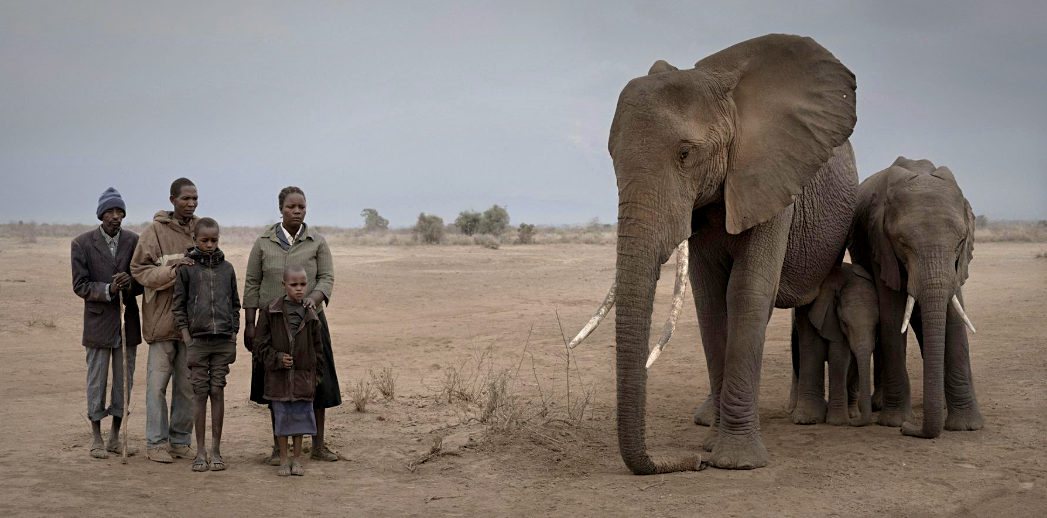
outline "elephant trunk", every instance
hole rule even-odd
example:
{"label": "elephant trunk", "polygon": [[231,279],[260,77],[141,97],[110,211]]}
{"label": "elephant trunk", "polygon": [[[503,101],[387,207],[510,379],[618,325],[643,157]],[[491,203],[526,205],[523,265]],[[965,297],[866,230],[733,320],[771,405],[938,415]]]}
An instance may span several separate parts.
{"label": "elephant trunk", "polygon": [[949,270],[939,265],[933,264],[920,270],[917,278],[918,296],[921,311],[924,377],[923,418],[922,429],[908,423],[903,426],[902,432],[907,435],[928,438],[937,438],[943,429],[944,375],[944,363],[946,332],[947,310],[955,290],[951,282],[952,275]]}
{"label": "elephant trunk", "polygon": [[872,418],[871,386],[872,382],[871,373],[871,350],[864,354],[858,354],[857,361],[860,387],[858,404],[861,415],[857,420],[852,420],[851,426],[866,426],[871,422]]}
{"label": "elephant trunk", "polygon": [[645,430],[648,345],[654,296],[662,262],[662,246],[651,242],[648,236],[654,233],[642,223],[622,217],[620,223],[617,251],[616,361],[617,371],[617,428],[620,452],[624,462],[635,475],[647,475],[700,469],[700,460],[697,456],[682,459],[676,462],[657,463],[652,460],[646,448]]}

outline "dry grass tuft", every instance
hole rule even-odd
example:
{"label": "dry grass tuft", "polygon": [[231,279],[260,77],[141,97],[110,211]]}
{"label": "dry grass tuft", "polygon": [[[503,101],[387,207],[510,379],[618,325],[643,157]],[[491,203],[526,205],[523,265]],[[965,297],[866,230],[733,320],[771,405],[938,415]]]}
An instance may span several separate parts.
{"label": "dry grass tuft", "polygon": [[371,383],[386,400],[393,400],[395,397],[395,388],[396,380],[391,367],[385,367],[376,373],[372,370],[368,370],[371,381]]}
{"label": "dry grass tuft", "polygon": [[40,316],[31,316],[27,322],[27,327],[43,327],[49,329],[55,329],[57,326],[54,320],[49,318],[45,318]]}
{"label": "dry grass tuft", "polygon": [[353,402],[355,410],[359,412],[365,412],[368,402],[374,398],[374,389],[370,381],[361,378],[354,384],[349,384],[346,389],[349,399]]}

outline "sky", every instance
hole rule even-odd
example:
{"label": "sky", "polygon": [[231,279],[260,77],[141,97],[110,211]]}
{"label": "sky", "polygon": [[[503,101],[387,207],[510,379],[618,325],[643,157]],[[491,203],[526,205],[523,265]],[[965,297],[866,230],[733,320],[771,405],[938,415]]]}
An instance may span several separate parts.
{"label": "sky", "polygon": [[0,1],[0,174],[9,194],[0,208],[0,222],[91,223],[99,194],[112,185],[124,195],[130,222],[143,222],[167,208],[170,181],[184,175],[198,184],[201,214],[233,225],[260,225],[278,220],[277,192],[286,185],[299,185],[307,194],[311,224],[362,226],[361,209],[374,207],[395,226],[410,226],[422,211],[452,221],[460,211],[507,205],[513,223],[570,224],[617,220],[617,189],[606,142],[618,95],[625,84],[660,58],[682,68],[739,41],[774,32],[812,36],[857,75],[858,120],[852,139],[861,179],[889,166],[899,154],[950,167],[976,212],[992,219],[1047,219],[1047,2],[965,2],[842,1],[756,2],[519,2],[272,2]]}

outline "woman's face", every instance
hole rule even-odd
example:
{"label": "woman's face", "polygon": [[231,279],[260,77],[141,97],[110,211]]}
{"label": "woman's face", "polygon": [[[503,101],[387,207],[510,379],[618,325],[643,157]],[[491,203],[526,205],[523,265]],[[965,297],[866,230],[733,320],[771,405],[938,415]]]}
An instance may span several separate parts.
{"label": "woman's face", "polygon": [[291,193],[285,199],[281,209],[283,221],[283,226],[289,228],[297,228],[301,226],[304,220],[306,213],[306,199],[302,194],[296,193]]}

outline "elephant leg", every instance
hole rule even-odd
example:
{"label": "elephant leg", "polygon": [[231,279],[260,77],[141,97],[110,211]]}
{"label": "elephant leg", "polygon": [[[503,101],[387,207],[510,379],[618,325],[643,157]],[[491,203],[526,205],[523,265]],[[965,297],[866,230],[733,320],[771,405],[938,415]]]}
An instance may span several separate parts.
{"label": "elephant leg", "polygon": [[[944,426],[945,430],[960,431],[980,430],[984,425],[984,420],[979,408],[974,388],[970,363],[968,335],[966,326],[958,312],[950,305],[947,316],[947,332],[945,354],[945,391],[947,410],[947,416]],[[962,293],[957,294],[962,306],[963,302]]]}
{"label": "elephant leg", "polygon": [[904,313],[906,293],[893,291],[881,282],[877,282],[880,314],[880,346],[882,350],[882,405],[877,423],[883,426],[899,427],[907,420],[912,420],[912,414],[910,396],[910,386],[906,366],[906,349],[907,333],[900,333]]}
{"label": "elephant leg", "polygon": [[798,332],[795,317],[795,310],[792,316],[792,322],[790,338],[791,346],[792,368],[792,372],[790,388],[790,396],[787,409],[787,413],[791,414],[796,408],[798,396],[799,370],[800,366],[799,353],[799,343]]}
{"label": "elephant leg", "polygon": [[695,413],[694,420],[696,424],[709,426],[710,430],[703,441],[703,449],[711,452],[718,436],[717,421],[719,417],[720,401],[720,393],[722,386],[724,363],[724,355],[727,339],[727,315],[726,296],[729,272],[730,258],[723,249],[701,247],[700,243],[709,241],[700,238],[696,239],[692,238],[689,243],[690,251],[690,266],[689,270],[710,384],[710,391],[705,401]]}
{"label": "elephant leg", "polygon": [[794,321],[797,331],[799,346],[799,366],[796,408],[790,413],[790,418],[793,423],[802,425],[819,423],[825,421],[827,409],[824,394],[825,378],[824,373],[827,354],[827,344],[814,327],[808,315],[810,306],[803,306],[794,309]]}
{"label": "elephant leg", "polygon": [[837,426],[849,425],[850,417],[848,413],[848,403],[849,389],[847,381],[850,363],[853,357],[848,345],[843,342],[831,342],[828,347],[829,375],[829,396],[828,413],[826,417],[826,423]]}
{"label": "elephant leg", "polygon": [[708,463],[716,468],[735,469],[750,469],[765,466],[768,460],[767,450],[761,438],[758,407],[763,350],[767,324],[776,299],[794,209],[791,205],[774,218],[743,233],[730,243],[734,259],[727,289],[727,339],[724,360],[722,387],[720,393],[720,416],[718,422],[718,436]]}

